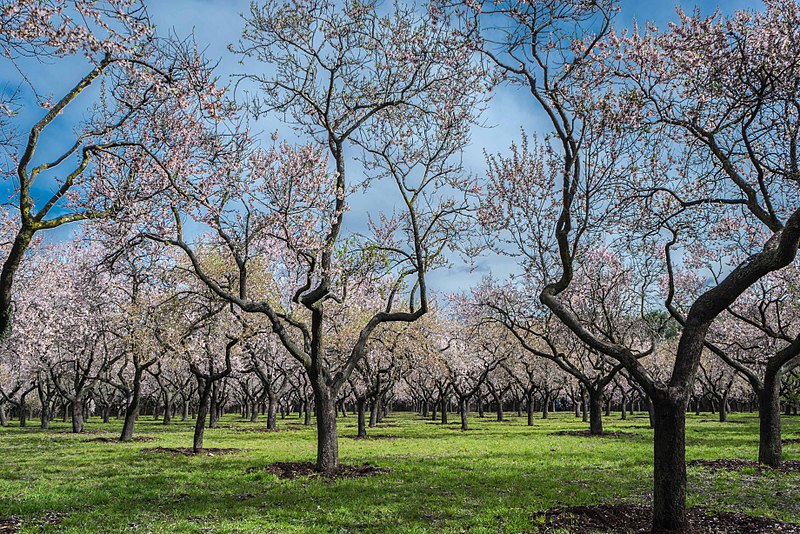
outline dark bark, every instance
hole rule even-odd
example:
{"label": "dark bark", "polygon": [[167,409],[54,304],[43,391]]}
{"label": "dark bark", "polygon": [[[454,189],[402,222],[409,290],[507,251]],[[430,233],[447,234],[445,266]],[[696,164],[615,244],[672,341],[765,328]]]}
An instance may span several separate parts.
{"label": "dark bark", "polygon": [[83,400],[81,397],[77,397],[71,402],[72,412],[72,433],[81,433],[85,430],[84,411]]}
{"label": "dark bark", "polygon": [[193,439],[193,451],[196,453],[203,449],[203,443],[206,419],[209,409],[211,393],[211,386],[210,381],[200,376],[197,376],[198,386],[200,393],[200,400],[198,408]]}
{"label": "dark bark", "polygon": [[467,403],[467,399],[463,398],[459,398],[459,411],[461,423],[461,430],[464,431],[468,430],[468,424]]}
{"label": "dark bark", "polygon": [[318,383],[313,385],[315,400],[317,420],[317,451],[316,470],[323,473],[333,473],[339,468],[338,442],[338,434],[336,422],[337,410],[335,396],[331,394],[329,387],[325,383],[319,384],[312,376],[312,382]]}
{"label": "dark bark", "polygon": [[546,391],[543,395],[542,404],[542,419],[548,419],[549,415],[549,411],[550,393]]}
{"label": "dark bark", "polygon": [[686,396],[665,396],[661,400],[652,401],[655,419],[654,432],[654,473],[653,522],[655,528],[678,531],[687,528],[686,503],[685,426],[685,418]]}
{"label": "dark bark", "polygon": [[719,400],[719,422],[727,422],[728,409],[727,405],[728,397],[728,391],[725,391],[721,396]]}
{"label": "dark bark", "polygon": [[590,390],[589,393],[589,412],[590,434],[595,435],[601,435],[603,432],[603,396],[602,391]]}
{"label": "dark bark", "polygon": [[527,395],[527,426],[534,426],[534,392],[531,390]]}
{"label": "dark bark", "polygon": [[137,366],[134,372],[131,394],[130,399],[126,407],[125,414],[125,418],[122,431],[119,440],[123,442],[131,441],[133,437],[135,424],[139,414],[141,391],[141,380],[144,368]]}
{"label": "dark bark", "polygon": [[369,428],[376,428],[378,421],[379,405],[379,401],[377,398],[373,398],[370,409]]}
{"label": "dark bark", "polygon": [[759,430],[759,452],[758,461],[763,464],[778,468],[782,462],[781,422],[780,397],[781,374],[768,369],[765,374],[763,388],[758,392],[760,429]]}
{"label": "dark bark", "polygon": [[367,436],[366,427],[366,399],[362,397],[356,397],[356,405],[358,425],[358,433],[357,437],[361,438],[365,438]]}
{"label": "dark bark", "polygon": [[277,430],[277,400],[274,394],[268,396],[267,430]]}

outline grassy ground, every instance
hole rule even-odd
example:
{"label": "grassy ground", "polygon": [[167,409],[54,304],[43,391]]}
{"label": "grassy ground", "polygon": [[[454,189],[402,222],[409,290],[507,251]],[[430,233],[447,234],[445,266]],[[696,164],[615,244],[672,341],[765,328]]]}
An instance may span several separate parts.
{"label": "grassy ground", "polygon": [[[66,423],[55,423],[53,430],[0,428],[0,516],[21,518],[23,532],[55,531],[88,532],[140,531],[145,532],[516,532],[536,529],[536,512],[559,506],[625,501],[648,504],[652,484],[651,431],[644,416],[620,422],[618,413],[606,419],[606,430],[630,433],[622,436],[594,438],[551,434],[558,431],[583,429],[587,426],[569,414],[557,413],[529,428],[522,417],[498,424],[491,417],[471,419],[472,430],[462,433],[455,422],[445,426],[398,412],[370,432],[374,439],[355,441],[355,417],[340,418],[340,450],[342,463],[371,463],[392,470],[372,478],[332,480],[310,478],[283,481],[261,469],[270,462],[314,460],[315,432],[294,419],[279,420],[280,432],[268,433],[253,431],[264,426],[226,416],[219,429],[206,430],[206,446],[245,449],[239,454],[191,457],[143,453],[142,448],[191,446],[192,424],[178,422],[167,428],[143,416],[137,425],[137,435],[157,438],[150,443],[99,443],[85,440],[104,436],[111,437],[121,428],[121,421],[103,425],[93,418],[86,429],[106,434],[71,435]],[[689,505],[703,504],[714,510],[740,511],[800,523],[800,474],[712,471],[689,468]],[[750,414],[732,414],[730,423],[716,423],[710,415],[690,416],[687,431],[687,459],[755,458],[757,453],[757,418]],[[784,438],[800,438],[800,417],[784,419]],[[785,446],[786,459],[800,459],[800,445]]]}

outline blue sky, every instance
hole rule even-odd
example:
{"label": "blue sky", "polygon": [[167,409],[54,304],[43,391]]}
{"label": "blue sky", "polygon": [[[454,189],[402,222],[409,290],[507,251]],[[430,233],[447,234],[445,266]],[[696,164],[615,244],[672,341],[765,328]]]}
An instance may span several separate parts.
{"label": "blue sky", "polygon": [[[242,25],[241,14],[249,9],[249,0],[151,0],[146,4],[160,34],[165,34],[171,30],[181,37],[194,33],[196,40],[210,58],[220,60],[218,71],[223,80],[241,71],[238,58],[227,52],[227,46],[238,39]],[[464,156],[471,171],[480,175],[484,167],[483,149],[492,152],[504,151],[519,134],[521,127],[530,132],[546,132],[547,123],[537,111],[529,95],[522,91],[505,89],[496,94],[485,117],[486,123],[492,128],[476,129],[473,134],[473,143]],[[479,281],[480,277],[492,270],[496,276],[504,276],[513,270],[513,263],[507,258],[492,257],[480,260],[475,271],[457,261],[450,272],[440,272],[431,274],[430,285],[436,291],[452,292],[461,290]],[[633,21],[653,21],[661,25],[674,18],[676,2],[655,0],[624,0],[615,24],[617,28],[630,26]],[[75,83],[82,76],[83,68],[77,69],[75,63],[67,62],[35,67],[31,72],[31,79],[37,87],[56,94]],[[688,11],[698,7],[703,14],[711,14],[717,7],[725,14],[748,6],[759,10],[761,1],[747,0],[704,0],[699,2],[686,0],[677,3]],[[68,139],[58,133],[70,130],[69,113],[51,128],[43,152],[57,148],[60,138]],[[40,109],[24,108],[19,117],[19,125],[24,131],[40,113]],[[364,222],[363,210],[356,204],[350,215],[350,223],[357,227]],[[64,228],[53,233],[50,239],[68,239],[72,229]],[[14,84],[14,73],[0,71],[0,89],[4,82]],[[380,199],[388,196],[378,192],[366,201],[372,206],[381,205]],[[275,130],[280,123],[268,121],[264,126],[265,131]],[[384,208],[392,208],[384,202]]]}

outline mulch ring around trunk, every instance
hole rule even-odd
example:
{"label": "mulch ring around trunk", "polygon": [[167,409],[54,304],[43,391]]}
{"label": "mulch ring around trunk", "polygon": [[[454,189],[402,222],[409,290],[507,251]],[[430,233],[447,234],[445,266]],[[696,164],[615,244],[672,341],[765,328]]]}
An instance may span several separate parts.
{"label": "mulch ring around trunk", "polygon": [[12,518],[0,518],[0,534],[12,534],[18,532],[20,523],[18,519]]}
{"label": "mulch ring around trunk", "polygon": [[330,480],[363,478],[389,472],[389,469],[375,466],[369,464],[357,465],[340,465],[338,469],[332,473],[320,473],[315,470],[315,464],[311,462],[277,462],[261,467],[251,467],[246,470],[244,474],[248,474],[261,471],[265,471],[276,476],[281,479],[285,479],[289,480],[304,477],[315,477],[328,479]]}
{"label": "mulch ring around trunk", "polygon": [[111,443],[119,443],[142,442],[149,442],[156,441],[157,438],[148,436],[136,436],[125,442],[120,441],[118,437],[101,437],[83,440],[86,442]]}
{"label": "mulch ring around trunk", "polygon": [[174,447],[170,448],[166,447],[143,448],[140,452],[147,454],[167,454],[175,456],[217,456],[231,454],[235,454],[243,451],[243,449],[231,448],[204,448],[196,452],[191,447]]}
{"label": "mulch ring around trunk", "polygon": [[369,433],[368,435],[363,437],[347,435],[341,437],[348,439],[361,440],[390,440],[399,439],[399,436],[394,435],[382,434],[375,434]]}
{"label": "mulch ring around trunk", "polygon": [[601,434],[593,434],[588,430],[567,430],[550,433],[550,435],[563,436],[595,437],[631,437],[636,435],[630,432],[612,431],[605,431]]}
{"label": "mulch ring around trunk", "polygon": [[268,433],[291,432],[295,432],[298,430],[295,428],[287,428],[283,427],[279,428],[271,429],[266,428],[266,425],[261,427],[254,427],[250,428],[246,427],[229,427],[232,431],[239,433]]}
{"label": "mulch ring around trunk", "polygon": [[715,460],[694,460],[687,462],[687,466],[701,466],[713,470],[722,470],[739,471],[745,469],[755,469],[758,471],[775,471],[783,473],[787,473],[800,472],[800,461],[783,461],[779,468],[774,468],[761,464],[756,461],[736,459],[719,459]]}
{"label": "mulch ring around trunk", "polygon": [[[643,533],[660,532],[652,530],[652,516],[650,507],[631,504],[602,504],[591,506],[580,506],[549,510],[539,515],[545,520],[538,530],[543,533],[554,532],[559,530],[577,534],[597,532],[632,533]],[[791,534],[800,533],[800,526],[764,517],[755,517],[740,513],[731,513],[727,512],[713,513],[702,507],[688,509],[689,528],[683,532],[690,533],[776,533]]]}

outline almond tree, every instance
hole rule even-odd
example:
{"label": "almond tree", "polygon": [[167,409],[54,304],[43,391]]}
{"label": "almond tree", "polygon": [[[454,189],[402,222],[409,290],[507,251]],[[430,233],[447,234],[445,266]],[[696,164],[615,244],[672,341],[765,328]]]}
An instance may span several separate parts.
{"label": "almond tree", "polygon": [[[767,0],[763,13],[741,12],[727,19],[718,14],[707,19],[678,12],[679,21],[664,32],[650,25],[646,30],[619,35],[608,32],[614,5],[609,1],[542,2],[486,2],[483,11],[487,24],[509,28],[503,40],[489,36],[484,48],[510,79],[526,86],[551,121],[559,150],[551,168],[560,185],[552,198],[558,214],[554,234],[560,272],[546,282],[539,299],[588,346],[620,362],[651,398],[654,412],[654,469],[653,524],[658,529],[678,530],[686,528],[685,410],[711,323],[761,278],[792,263],[800,243],[800,217],[796,189],[797,91],[800,7],[797,3]],[[742,263],[723,256],[727,274],[708,287],[680,313],[669,291],[665,306],[682,327],[668,380],[657,381],[637,358],[638,350],[599,334],[568,307],[564,298],[574,279],[574,264],[585,240],[603,238],[596,233],[621,214],[619,231],[631,241],[664,247],[662,257],[670,275],[675,261],[690,259],[696,243],[723,249],[732,228],[766,231],[766,238],[750,249]]]}
{"label": "almond tree", "polygon": [[782,460],[780,393],[782,378],[800,364],[800,338],[793,327],[798,317],[797,280],[797,263],[791,266],[765,276],[733,303],[712,327],[706,344],[710,351],[746,379],[758,399],[760,429],[758,462],[778,468]]}
{"label": "almond tree", "polygon": [[[184,45],[157,38],[143,6],[136,0],[79,1],[75,0],[13,0],[0,5],[0,61],[5,72],[17,74],[19,90],[6,100],[7,95],[0,96],[0,146],[3,150],[2,174],[15,191],[3,220],[11,235],[0,272],[0,337],[7,337],[12,325],[14,279],[36,233],[73,222],[107,218],[125,212],[138,202],[148,199],[164,185],[151,181],[152,173],[138,172],[132,162],[148,165],[147,154],[187,123],[185,101],[198,94],[216,94],[199,57],[186,55]],[[69,87],[36,86],[29,74],[43,64],[67,64],[80,63],[84,72],[69,82]],[[18,106],[23,99],[38,102],[40,109]],[[44,146],[56,141],[59,149],[45,151]],[[71,125],[74,133],[64,135]],[[71,124],[63,122],[78,116]]]}
{"label": "almond tree", "polygon": [[[309,141],[298,148],[283,142],[269,148],[254,148],[245,131],[229,137],[209,136],[192,139],[205,147],[205,157],[196,152],[185,162],[161,162],[172,186],[168,202],[173,208],[172,237],[165,237],[164,226],[144,231],[148,237],[183,250],[197,275],[218,297],[247,312],[263,315],[285,348],[304,368],[313,391],[317,414],[318,443],[317,470],[329,472],[338,469],[336,403],[353,370],[365,354],[373,332],[387,322],[412,322],[428,312],[427,272],[444,261],[444,250],[466,227],[459,221],[467,200],[442,196],[445,186],[464,185],[459,156],[481,99],[479,75],[462,34],[453,30],[437,12],[414,6],[393,6],[385,16],[374,2],[346,2],[340,6],[325,0],[252,5],[239,48],[246,60],[253,59],[275,68],[273,74],[247,76],[261,90],[250,111],[279,114]],[[376,278],[389,280],[389,291],[381,296],[381,307],[371,310],[341,365],[333,370],[324,359],[326,321],[342,305],[348,287]],[[359,191],[370,191],[379,181],[394,190],[395,212],[363,211],[368,231],[362,234],[344,233],[350,200]],[[215,278],[194,251],[196,247],[181,230],[184,216],[190,216],[212,227],[204,246],[213,247],[237,270],[237,278],[231,281]],[[259,268],[270,274],[268,294],[252,290],[248,275]],[[361,154],[362,173],[350,177],[348,149]]]}

